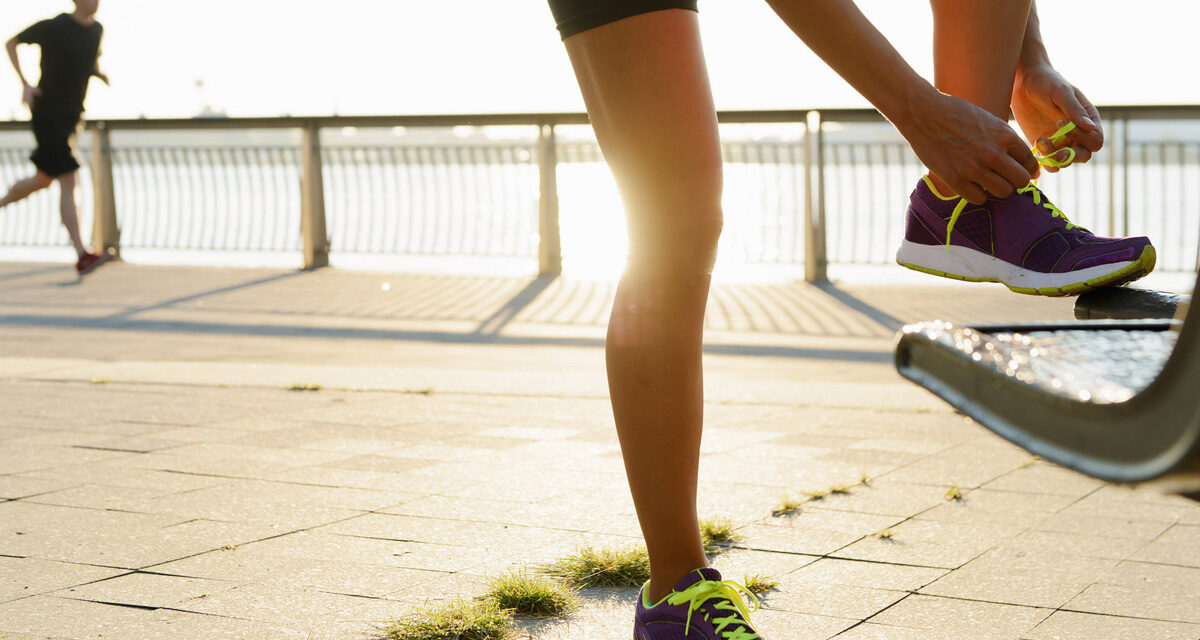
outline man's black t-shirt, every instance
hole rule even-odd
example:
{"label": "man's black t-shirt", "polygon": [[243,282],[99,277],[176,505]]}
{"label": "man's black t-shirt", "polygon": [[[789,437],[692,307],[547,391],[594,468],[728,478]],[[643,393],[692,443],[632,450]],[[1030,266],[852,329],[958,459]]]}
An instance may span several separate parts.
{"label": "man's black t-shirt", "polygon": [[41,76],[38,86],[42,93],[38,106],[56,110],[82,112],[90,76],[95,74],[103,30],[99,22],[84,26],[65,13],[54,18],[37,22],[17,35],[18,42],[41,45]]}

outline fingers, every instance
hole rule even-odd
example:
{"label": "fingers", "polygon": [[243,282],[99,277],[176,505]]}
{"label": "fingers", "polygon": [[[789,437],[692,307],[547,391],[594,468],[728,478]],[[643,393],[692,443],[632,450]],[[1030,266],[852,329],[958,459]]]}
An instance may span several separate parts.
{"label": "fingers", "polygon": [[1055,92],[1053,98],[1055,103],[1079,129],[1090,132],[1098,128],[1097,122],[1092,120],[1091,115],[1080,100],[1082,94],[1068,85],[1069,89]]}

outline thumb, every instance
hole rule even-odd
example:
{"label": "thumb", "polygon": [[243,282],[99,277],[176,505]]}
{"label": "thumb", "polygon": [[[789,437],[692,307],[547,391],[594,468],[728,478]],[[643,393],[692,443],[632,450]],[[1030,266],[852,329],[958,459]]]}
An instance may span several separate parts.
{"label": "thumb", "polygon": [[1078,100],[1073,91],[1060,91],[1055,98],[1055,103],[1069,118],[1073,122],[1081,129],[1088,131],[1092,131],[1098,127],[1091,118],[1082,103]]}

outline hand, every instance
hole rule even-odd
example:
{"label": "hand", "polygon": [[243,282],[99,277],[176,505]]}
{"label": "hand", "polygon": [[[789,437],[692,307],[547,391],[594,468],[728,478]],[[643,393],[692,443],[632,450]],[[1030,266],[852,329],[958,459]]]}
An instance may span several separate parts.
{"label": "hand", "polygon": [[1007,197],[1016,189],[1027,185],[1039,166],[1029,149],[1007,122],[964,100],[935,92],[931,97],[918,103],[903,123],[897,122],[897,126],[925,166],[971,203],[982,204],[989,194],[1001,198]]}
{"label": "hand", "polygon": [[42,91],[37,87],[28,84],[24,84],[22,100],[31,110],[33,108],[34,102],[37,98],[42,96]]}
{"label": "hand", "polygon": [[104,72],[96,72],[94,75],[102,82],[107,86],[111,86],[109,78]]}
{"label": "hand", "polygon": [[[1043,65],[1030,70],[1022,70],[1015,81],[1011,99],[1011,105],[1019,125],[1030,142],[1044,155],[1050,155],[1058,151],[1057,159],[1065,161],[1070,157],[1066,147],[1073,147],[1075,155],[1071,163],[1087,162],[1104,144],[1104,134],[1097,109],[1078,89],[1069,83],[1053,68]],[[1064,144],[1056,146],[1047,138],[1069,121],[1075,123],[1076,129],[1067,134]],[[1047,171],[1056,172],[1059,168],[1047,167]]]}

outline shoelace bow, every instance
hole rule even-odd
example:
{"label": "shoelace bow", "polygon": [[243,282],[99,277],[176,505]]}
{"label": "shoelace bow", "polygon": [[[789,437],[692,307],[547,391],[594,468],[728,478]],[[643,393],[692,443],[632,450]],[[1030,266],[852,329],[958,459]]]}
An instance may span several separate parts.
{"label": "shoelace bow", "polygon": [[[1070,222],[1062,211],[1048,201],[1043,204],[1042,194],[1038,188],[1036,179],[1032,181],[1026,186],[1015,191],[1019,194],[1030,194],[1036,205],[1040,204],[1051,212],[1052,217],[1063,219],[1066,223],[1066,229],[1070,230],[1079,226]],[[1068,165],[1075,159],[1075,150],[1067,146],[1068,156],[1065,160],[1059,160],[1054,157],[1059,151],[1046,155],[1040,155],[1033,149],[1035,159],[1043,166],[1060,168]],[[953,210],[947,226],[946,239],[946,252],[950,246],[951,233],[959,216],[969,202],[961,197]],[[1075,122],[1069,122],[1054,133],[1050,138],[1051,143],[1058,147],[1065,139],[1066,135],[1076,128]]]}
{"label": "shoelace bow", "polygon": [[[758,609],[759,603],[756,597],[742,585],[730,580],[719,581],[703,580],[684,590],[673,594],[668,599],[668,603],[674,605],[688,603],[688,614],[685,626],[685,636],[690,630],[690,620],[694,611],[707,601],[716,599],[723,600],[714,604],[713,609],[731,612],[729,616],[711,619],[716,625],[716,633],[727,640],[761,640],[761,636],[753,630],[749,622],[750,613]],[[746,594],[754,604],[753,609],[748,609],[740,596],[740,592]],[[725,629],[735,625],[741,628]]]}

